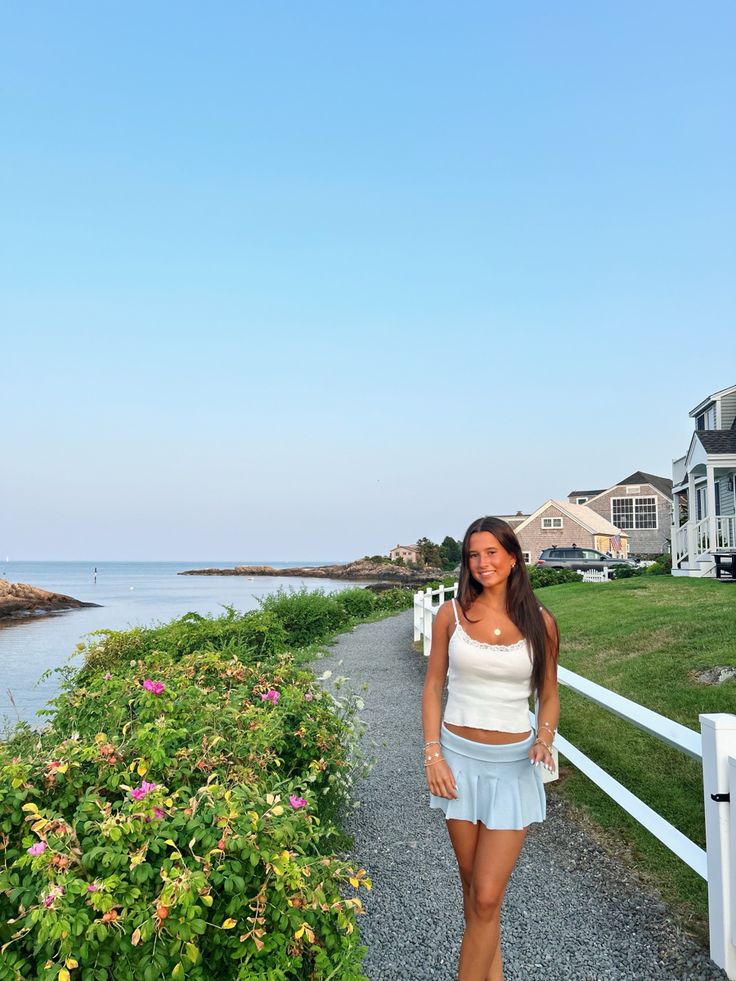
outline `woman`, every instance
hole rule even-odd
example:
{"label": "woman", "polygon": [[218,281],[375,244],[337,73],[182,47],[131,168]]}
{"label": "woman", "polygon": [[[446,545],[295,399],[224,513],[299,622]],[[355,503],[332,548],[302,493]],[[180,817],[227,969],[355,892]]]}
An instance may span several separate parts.
{"label": "woman", "polygon": [[[500,911],[507,883],[519,855],[530,823],[543,821],[547,812],[540,767],[553,771],[552,745],[559,718],[557,667],[559,634],[554,617],[535,600],[517,537],[506,521],[486,516],[470,524],[463,541],[458,597],[440,606],[434,624],[422,706],[425,741],[425,763],[431,806],[442,809],[458,863],[463,892],[465,927],[459,960],[459,981],[504,981],[500,942]],[[538,696],[537,732],[529,726],[529,694]],[[443,721],[440,726],[442,695],[447,675],[448,697]]]}

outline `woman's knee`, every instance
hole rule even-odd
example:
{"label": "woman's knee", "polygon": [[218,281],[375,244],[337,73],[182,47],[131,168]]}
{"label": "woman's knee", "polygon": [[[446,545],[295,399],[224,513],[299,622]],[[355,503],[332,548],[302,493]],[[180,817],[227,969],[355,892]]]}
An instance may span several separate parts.
{"label": "woman's knee", "polygon": [[469,890],[470,912],[476,919],[490,921],[499,915],[503,899],[503,891],[494,886],[480,886],[472,882]]}

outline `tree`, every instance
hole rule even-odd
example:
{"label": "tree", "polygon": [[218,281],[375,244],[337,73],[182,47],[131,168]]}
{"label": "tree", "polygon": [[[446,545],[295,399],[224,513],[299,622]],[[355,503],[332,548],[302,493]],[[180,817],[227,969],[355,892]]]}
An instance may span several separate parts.
{"label": "tree", "polygon": [[417,541],[417,546],[423,564],[441,568],[442,562],[440,551],[440,547],[425,536]]}
{"label": "tree", "polygon": [[452,570],[460,563],[462,550],[462,543],[447,535],[443,540],[440,549],[441,562],[443,569]]}

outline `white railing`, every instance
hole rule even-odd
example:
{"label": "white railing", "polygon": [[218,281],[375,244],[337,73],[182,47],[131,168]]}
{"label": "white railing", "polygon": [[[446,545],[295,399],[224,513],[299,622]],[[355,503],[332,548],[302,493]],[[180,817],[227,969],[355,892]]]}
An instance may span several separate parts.
{"label": "white railing", "polygon": [[[710,956],[718,966],[725,970],[729,979],[736,979],[736,815],[732,819],[731,800],[736,802],[736,715],[721,713],[700,715],[700,733],[640,705],[563,667],[558,667],[558,682],[670,746],[702,762],[707,850],[701,848],[558,733],[554,744],[560,753],[590,779],[708,883]],[[417,592],[414,598],[414,641],[422,640],[425,657],[429,655],[433,620],[440,603],[457,592],[457,582],[451,587]],[[433,601],[435,596],[440,600],[436,607]]]}
{"label": "white railing", "polygon": [[717,549],[736,549],[736,516],[716,516],[716,535]]}
{"label": "white railing", "polygon": [[699,555],[710,551],[710,534],[709,519],[706,517],[695,524],[695,533],[696,553]]}
{"label": "white railing", "polygon": [[673,559],[672,563],[673,567],[677,568],[680,562],[689,555],[688,534],[687,524],[678,527],[672,526],[672,532],[671,536]]}
{"label": "white railing", "polygon": [[583,582],[606,582],[610,580],[609,569],[607,566],[600,570],[590,569],[592,570],[579,571],[579,573]]}

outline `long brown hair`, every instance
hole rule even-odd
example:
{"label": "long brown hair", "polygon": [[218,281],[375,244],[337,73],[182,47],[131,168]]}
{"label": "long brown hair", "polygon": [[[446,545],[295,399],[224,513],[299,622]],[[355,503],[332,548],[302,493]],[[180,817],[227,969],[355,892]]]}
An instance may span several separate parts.
{"label": "long brown hair", "polygon": [[540,697],[549,657],[556,657],[559,646],[559,630],[553,616],[555,644],[550,643],[539,602],[533,592],[519,542],[511,526],[501,519],[491,516],[486,516],[473,521],[466,532],[463,540],[458,592],[458,601],[465,615],[484,588],[470,573],[468,558],[470,537],[477,532],[490,532],[515,560],[515,565],[507,580],[506,599],[506,613],[526,640],[531,652],[533,661],[532,676],[533,688]]}

